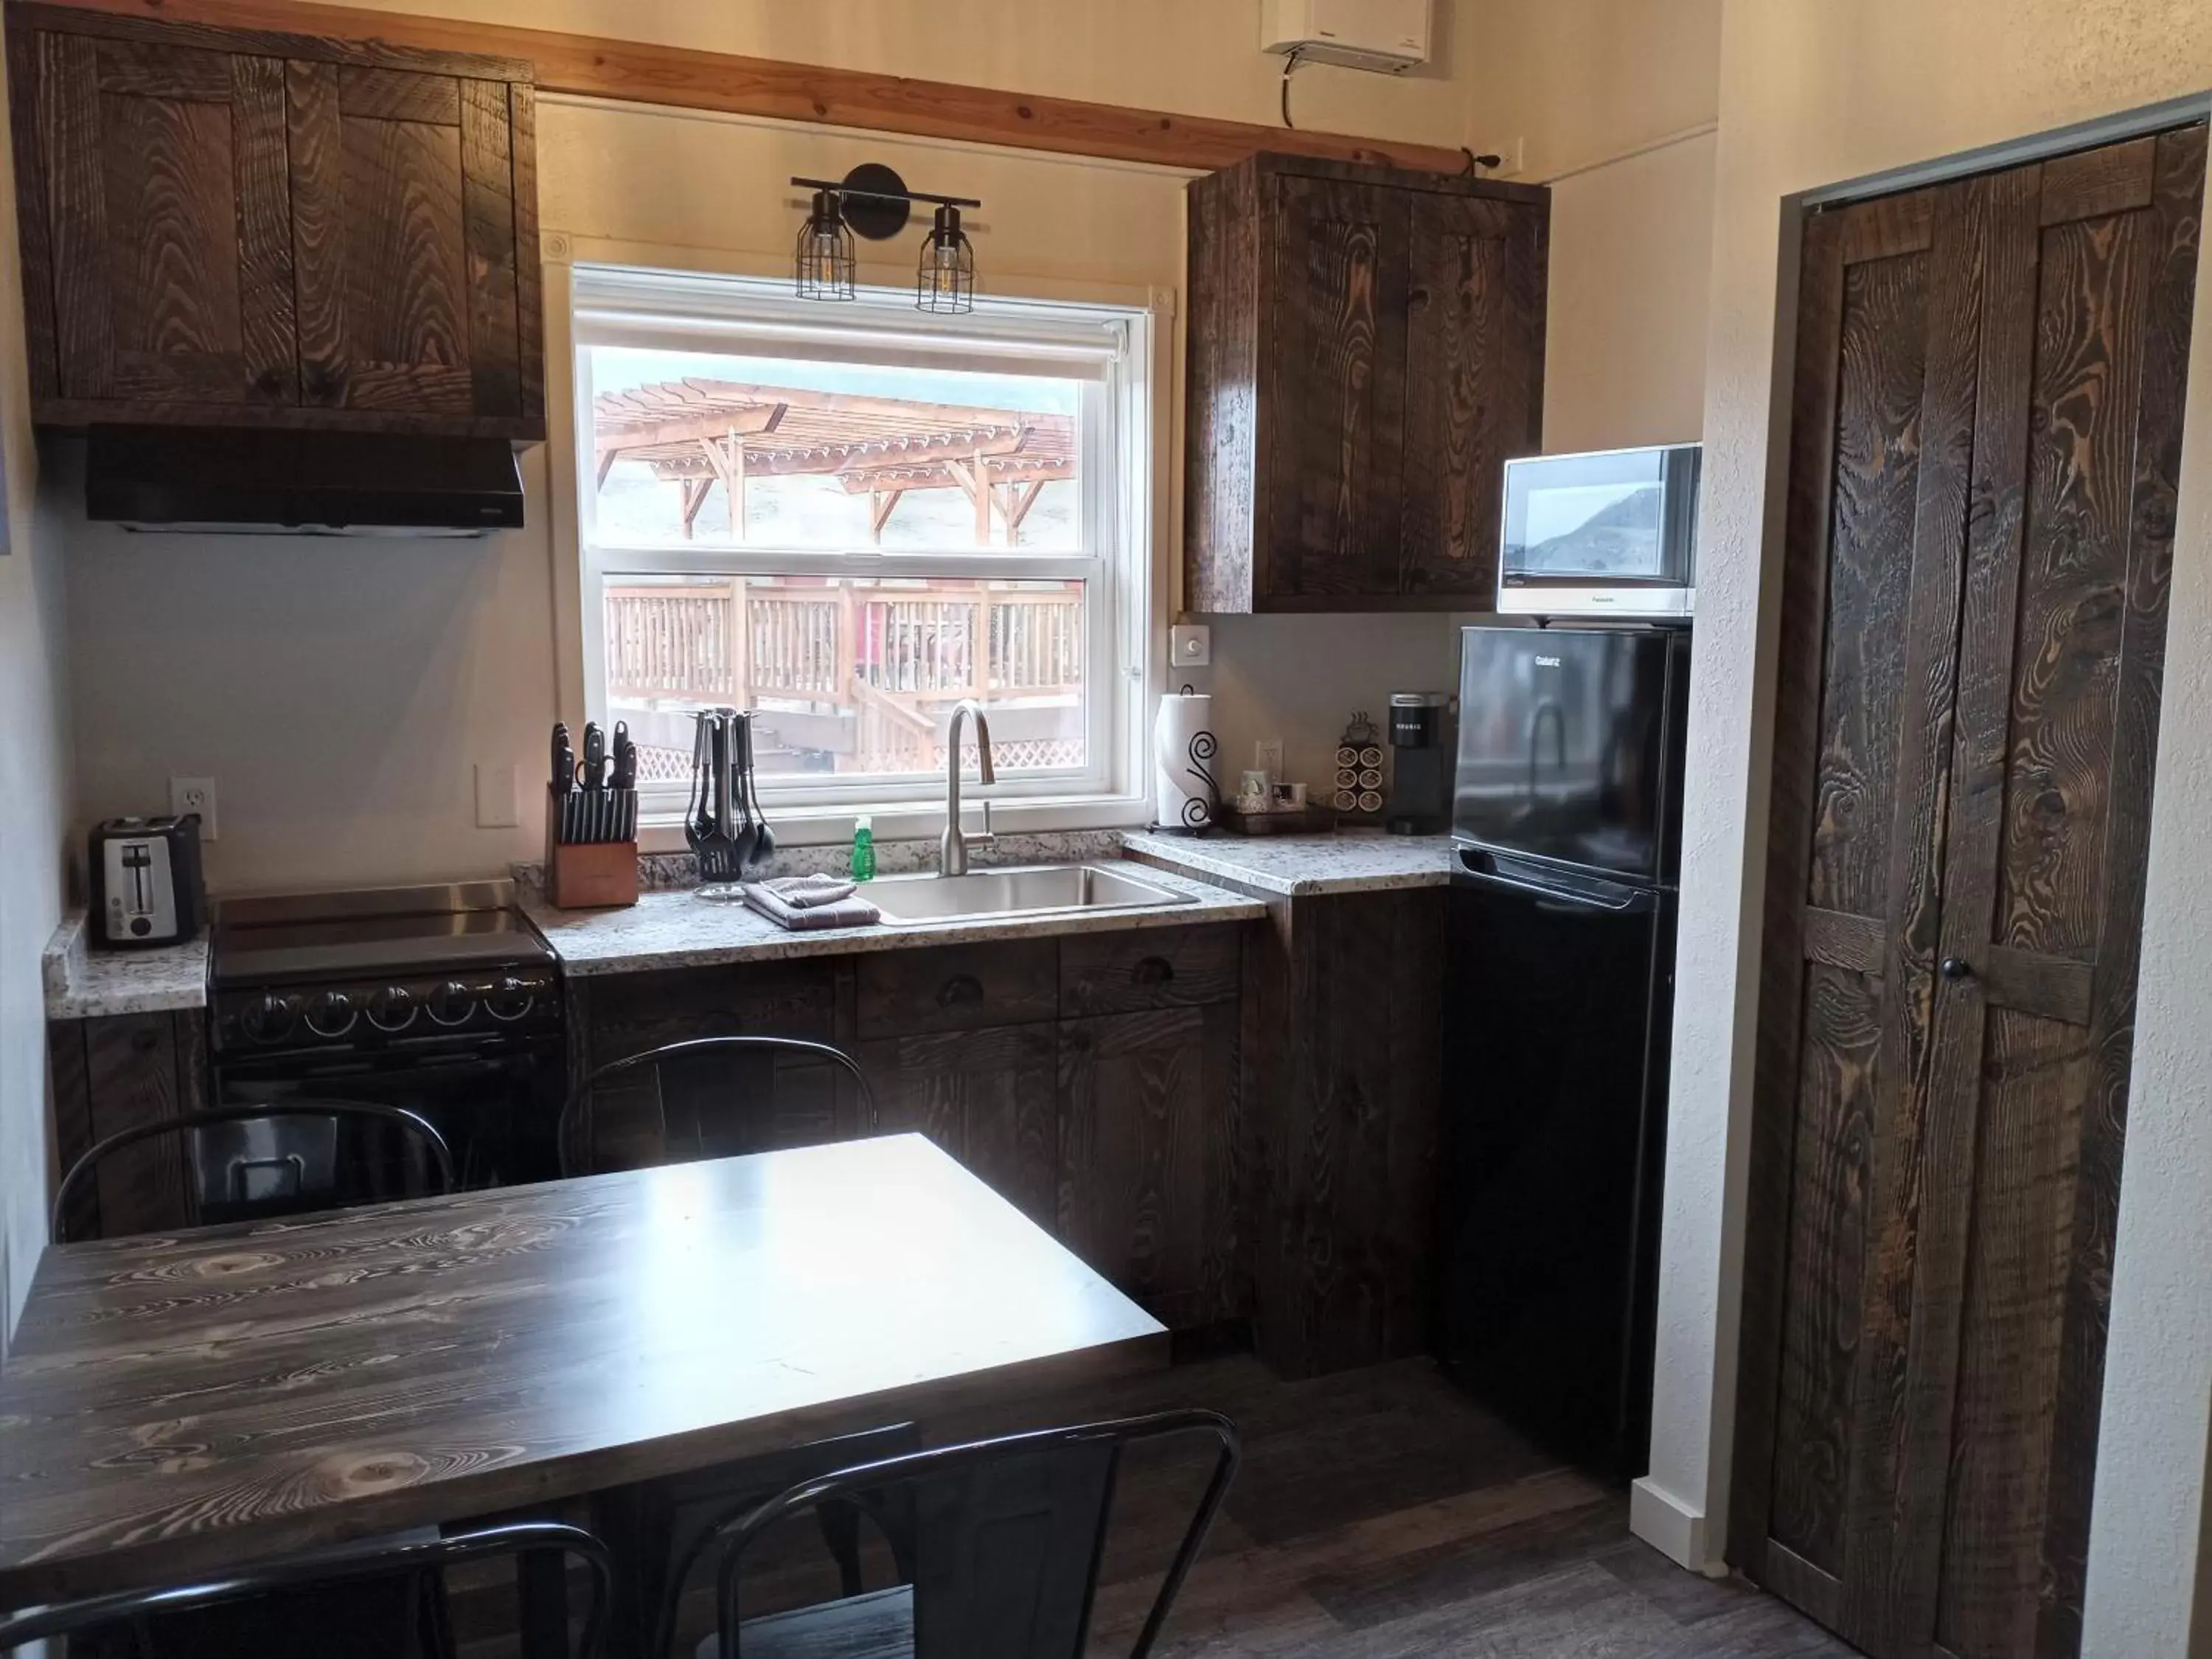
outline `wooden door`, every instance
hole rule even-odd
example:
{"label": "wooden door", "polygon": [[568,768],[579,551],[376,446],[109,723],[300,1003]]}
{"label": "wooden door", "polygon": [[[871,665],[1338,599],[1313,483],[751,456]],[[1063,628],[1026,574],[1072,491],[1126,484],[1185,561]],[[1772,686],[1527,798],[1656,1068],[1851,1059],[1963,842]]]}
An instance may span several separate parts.
{"label": "wooden door", "polygon": [[24,171],[27,300],[35,392],[48,398],[279,408],[296,401],[294,264],[286,181],[283,63],[273,58],[38,29],[15,33],[10,43],[19,101],[28,100],[31,149],[41,163]]}
{"label": "wooden door", "polygon": [[1205,1322],[1209,1221],[1223,1209],[1227,1182],[1208,1175],[1209,1125],[1231,1113],[1236,1086],[1237,1009],[1227,1002],[1065,1020],[1060,1028],[1058,1222],[1062,1243],[1170,1327],[1191,1327]]}
{"label": "wooden door", "polygon": [[1732,1554],[1748,1573],[1875,1655],[2063,1655],[2076,1652],[2123,1129],[2205,137],[2203,126],[1815,216],[1804,236],[1754,1142],[1752,1232]]}
{"label": "wooden door", "polygon": [[518,301],[517,125],[528,131],[531,88],[498,81],[298,59],[286,65],[292,203],[297,255],[301,375],[304,403],[311,409],[495,418],[525,416],[523,317]]}
{"label": "wooden door", "polygon": [[1262,331],[1262,349],[1271,362],[1261,392],[1267,438],[1268,508],[1255,582],[1268,608],[1340,609],[1344,601],[1395,592],[1406,410],[1409,191],[1388,186],[1285,174],[1272,179],[1270,270],[1263,286],[1271,311]]}
{"label": "wooden door", "polygon": [[1054,1177],[1058,1133],[1054,1108],[1054,1028],[1043,1023],[981,1030],[921,1033],[864,1042],[856,1054],[875,1097],[872,1133],[923,1133],[1048,1231],[1054,1227]]}
{"label": "wooden door", "polygon": [[1494,605],[1504,459],[1540,450],[1547,216],[1525,204],[1422,191],[1411,198],[1402,499],[1389,591],[1406,595],[1463,595],[1474,609]]}

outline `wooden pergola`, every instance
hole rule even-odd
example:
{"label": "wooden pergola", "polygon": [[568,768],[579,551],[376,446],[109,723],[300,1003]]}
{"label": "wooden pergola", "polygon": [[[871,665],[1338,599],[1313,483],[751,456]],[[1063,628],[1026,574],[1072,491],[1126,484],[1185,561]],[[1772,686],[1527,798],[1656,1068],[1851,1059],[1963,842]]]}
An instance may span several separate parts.
{"label": "wooden pergola", "polygon": [[973,505],[978,546],[991,544],[997,526],[1010,547],[1045,483],[1076,476],[1074,421],[1064,415],[915,402],[884,398],[689,378],[594,397],[598,477],[602,486],[617,460],[641,461],[682,489],[682,526],[687,539],[715,483],[725,487],[734,538],[743,538],[746,480],[759,476],[833,475],[849,494],[868,495],[871,538],[877,543],[899,501],[907,491],[958,488]]}

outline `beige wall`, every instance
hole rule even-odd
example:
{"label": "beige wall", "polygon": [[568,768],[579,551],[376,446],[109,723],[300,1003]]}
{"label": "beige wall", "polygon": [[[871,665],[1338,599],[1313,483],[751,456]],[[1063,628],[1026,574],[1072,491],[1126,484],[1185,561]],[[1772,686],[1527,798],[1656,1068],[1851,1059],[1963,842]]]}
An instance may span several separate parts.
{"label": "beige wall", "polygon": [[1721,0],[1491,0],[1480,6],[1467,53],[1474,94],[1467,125],[1472,146],[1522,160],[1523,178],[1553,188],[1544,447],[1557,452],[1696,439],[1701,426]]}
{"label": "beige wall", "polygon": [[[3,1355],[45,1235],[45,1207],[51,1161],[40,956],[61,914],[70,790],[66,735],[58,684],[63,623],[59,538],[52,517],[37,501],[38,459],[32,442],[23,355],[18,254],[13,235],[0,235],[0,477],[4,477],[6,553],[0,555],[0,1357]],[[10,161],[0,156],[0,227],[13,224],[14,181]],[[6,90],[0,86],[0,117],[4,117]]]}
{"label": "beige wall", "polygon": [[1549,452],[1576,451],[1697,440],[1702,428],[1707,295],[1711,270],[1714,135],[1708,131],[1573,174],[1554,183],[1544,442]]}
{"label": "beige wall", "polygon": [[[556,707],[574,717],[574,586],[546,450],[528,466],[531,528],[475,544],[138,537],[71,517],[70,622],[82,811],[87,817],[160,807],[170,775],[216,777],[222,838],[208,849],[210,883],[228,891],[426,878],[493,871],[537,850],[529,801],[516,830],[474,827],[474,765],[510,763],[534,779]],[[540,115],[541,222],[583,251],[769,273],[784,270],[801,210],[786,181],[793,172],[838,173],[861,158],[889,160],[918,185],[953,183],[988,203],[972,227],[985,285],[1001,292],[1176,301],[1182,273],[1182,174],[1159,169],[550,98]],[[426,6],[408,7],[1261,119],[1273,118],[1274,62],[1257,52],[1255,9],[1242,3],[1035,8],[989,0],[924,7],[875,0],[804,7],[487,3]],[[1446,618],[1393,617],[1347,622],[1329,650],[1307,648],[1313,627],[1260,618],[1229,629],[1220,717],[1226,731],[1286,738],[1304,775],[1315,776],[1351,709],[1376,707],[1416,664],[1423,685],[1449,684],[1452,635]],[[1457,7],[1441,8],[1443,63],[1401,79],[1314,67],[1294,89],[1300,122],[1432,142],[1457,143],[1471,98]],[[1180,434],[1171,397],[1162,410],[1159,545],[1175,540]],[[911,281],[904,243],[878,280]]]}
{"label": "beige wall", "polygon": [[[1722,1547],[1733,1395],[1750,1039],[1767,769],[1778,488],[1778,324],[1789,310],[1790,197],[2203,91],[2212,85],[2212,10],[2196,0],[1728,0],[1723,40],[1705,426],[1707,452],[1668,1158],[1654,1467],[1634,1496],[1638,1529],[1686,1562],[1712,1559]],[[2203,854],[2203,825],[2212,818],[2212,260],[2200,289],[2172,608],[2136,1043],[2090,1566],[2087,1653],[2112,1656],[2183,1653],[2189,1642],[2203,1504],[2208,1401],[2212,1395],[2212,873]]]}

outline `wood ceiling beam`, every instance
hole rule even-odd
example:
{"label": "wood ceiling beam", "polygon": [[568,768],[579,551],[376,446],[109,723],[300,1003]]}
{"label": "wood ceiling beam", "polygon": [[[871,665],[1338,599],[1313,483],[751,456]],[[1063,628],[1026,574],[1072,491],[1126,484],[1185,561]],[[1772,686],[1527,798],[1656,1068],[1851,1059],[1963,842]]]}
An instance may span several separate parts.
{"label": "wood ceiling beam", "polygon": [[166,21],[383,41],[404,47],[477,53],[531,61],[541,91],[713,111],[787,121],[1213,171],[1261,150],[1444,172],[1463,170],[1465,153],[1449,148],[1271,126],[607,38],[289,0],[58,0],[67,7]]}
{"label": "wood ceiling beam", "polygon": [[773,434],[786,412],[786,406],[779,404],[685,417],[679,416],[652,421],[641,416],[629,427],[602,430],[597,434],[596,450],[603,459],[610,454],[660,445],[711,441],[729,437]]}

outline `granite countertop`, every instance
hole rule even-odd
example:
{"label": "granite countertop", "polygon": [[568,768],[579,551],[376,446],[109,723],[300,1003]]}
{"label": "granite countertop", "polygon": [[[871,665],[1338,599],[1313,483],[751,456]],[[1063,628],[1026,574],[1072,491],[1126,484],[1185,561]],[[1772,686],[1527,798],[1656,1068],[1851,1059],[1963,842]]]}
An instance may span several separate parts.
{"label": "granite countertop", "polygon": [[635,908],[572,911],[556,909],[535,889],[524,891],[523,908],[550,943],[568,976],[584,977],[637,971],[856,953],[904,948],[1249,920],[1264,915],[1264,906],[1252,899],[1170,872],[1147,870],[1144,876],[1188,896],[1194,902],[1104,911],[896,927],[884,925],[792,933],[779,928],[742,903],[708,903],[687,891],[646,893]]}
{"label": "granite countertop", "polygon": [[1322,834],[1252,837],[1218,834],[1200,838],[1141,832],[1123,836],[1128,856],[1145,864],[1206,881],[1224,883],[1261,897],[1290,897],[1446,885],[1452,863],[1452,842],[1449,836],[1408,836],[1371,829]]}
{"label": "granite countertop", "polygon": [[87,947],[85,912],[73,909],[57,929],[42,953],[41,969],[46,1018],[64,1020],[198,1008],[206,1006],[209,947],[206,933],[180,945],[134,950],[100,951]]}

